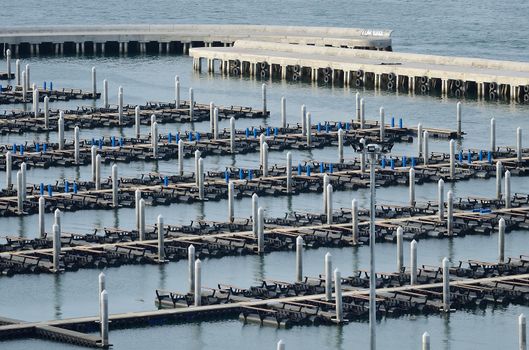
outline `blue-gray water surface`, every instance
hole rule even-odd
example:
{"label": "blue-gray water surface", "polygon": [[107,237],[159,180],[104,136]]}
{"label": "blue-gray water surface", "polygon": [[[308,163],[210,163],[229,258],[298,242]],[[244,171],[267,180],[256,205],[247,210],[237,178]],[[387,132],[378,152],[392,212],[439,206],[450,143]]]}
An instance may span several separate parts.
{"label": "blue-gray water surface", "polygon": [[[116,0],[111,3],[103,1],[56,0],[52,3],[23,0],[2,3],[3,14],[0,26],[46,24],[167,23],[233,23],[344,26],[394,29],[394,50],[527,61],[528,42],[526,32],[529,3],[523,1],[508,3],[493,1],[368,1],[304,2],[296,0],[200,2],[158,0],[149,2]],[[179,74],[184,92],[190,87],[194,88],[197,102],[260,107],[260,81],[192,73],[190,58],[181,56],[136,56],[132,57],[73,57],[23,58],[23,64],[31,63],[32,80],[39,85],[44,81],[53,81],[56,87],[90,88],[90,67],[97,66],[99,79],[109,79],[111,101],[116,101],[118,85],[124,87],[126,103],[134,104],[152,100],[169,101],[173,97],[173,75]],[[111,331],[110,338],[116,349],[170,348],[179,349],[274,349],[278,339],[284,339],[288,349],[363,349],[368,347],[367,322],[352,322],[344,326],[297,327],[287,330],[260,327],[230,320]],[[527,307],[509,306],[484,311],[458,312],[449,316],[419,316],[380,320],[377,325],[378,348],[418,349],[423,331],[431,333],[432,349],[514,349],[517,344],[517,314],[528,313]],[[18,276],[0,279],[0,316],[32,321],[93,315],[97,314],[97,269],[59,275]],[[154,309],[154,289],[186,290],[186,261],[159,266],[128,266],[106,270],[111,313]],[[268,90],[271,119],[259,121],[237,120],[237,128],[258,124],[278,125],[280,96],[286,96],[289,122],[298,122],[300,105],[306,104],[315,121],[346,119],[354,114],[354,89],[330,88],[298,83],[272,82]],[[261,256],[232,257],[203,261],[203,285],[213,286],[221,282],[247,287],[263,278],[294,280],[294,255],[290,252],[277,252]],[[455,99],[390,94],[362,90],[368,118],[376,118],[379,106],[384,106],[388,117],[403,118],[405,126],[420,123],[428,127],[455,128]],[[514,104],[463,101],[463,130],[468,133],[459,147],[488,147],[489,119],[494,116],[497,120],[498,145],[513,145],[516,127],[529,130],[528,107]],[[419,264],[437,265],[445,255],[454,261],[467,259],[494,260],[497,255],[497,236],[471,236],[450,240],[423,240],[419,242]],[[64,213],[63,230],[67,232],[88,232],[95,227],[112,226],[130,228],[134,225],[134,211],[129,209]],[[196,218],[224,220],[227,214],[225,201],[210,203],[147,208],[147,222],[154,223],[157,214],[163,214],[167,224],[187,223]],[[323,255],[330,250],[336,266],[346,275],[355,269],[368,267],[368,248],[355,248],[306,250],[305,273],[312,276],[323,272]],[[261,198],[268,216],[280,216],[289,211],[321,211],[321,194],[305,194],[289,198]],[[28,183],[47,183],[61,179],[88,179],[90,167],[73,168],[34,169],[28,170]],[[19,218],[0,218],[0,236],[11,235],[35,237],[37,229],[37,216]],[[494,195],[494,179],[476,180],[447,185],[458,196],[471,195],[489,197]],[[156,171],[169,174],[177,169],[175,160],[155,163],[119,164],[120,175],[129,176]],[[258,167],[256,154],[231,157],[206,157],[206,169],[222,169],[226,166]],[[65,349],[73,346],[33,339],[1,342],[0,349]],[[527,232],[517,231],[507,234],[506,255],[529,254]],[[395,270],[395,245],[379,244],[376,249],[378,271]],[[335,207],[349,207],[352,198],[357,198],[362,206],[369,206],[367,189],[353,192],[338,192],[334,194]],[[407,187],[378,189],[378,202],[406,204]],[[332,161],[338,156],[335,149],[292,152],[294,162],[310,159]],[[0,144],[32,140],[55,140],[57,134],[0,135]],[[120,130],[82,130],[81,138],[131,134],[131,128]],[[191,125],[162,125],[159,131],[164,133],[190,129],[207,130],[208,122]],[[417,198],[422,201],[435,199],[437,188],[432,183],[417,187]],[[250,216],[250,201],[245,199],[235,202],[236,216]],[[396,144],[392,152],[397,155],[415,153],[418,145],[414,144]],[[529,194],[529,183],[524,178],[513,178],[512,190]],[[448,151],[448,142],[431,140],[432,151]],[[284,163],[284,154],[271,152],[270,163]],[[79,102],[53,103],[58,108],[74,108]],[[346,159],[356,156],[352,150],[346,148]],[[48,230],[53,218],[49,214],[46,219]],[[110,168],[105,166],[103,176],[109,176]],[[5,183],[5,175],[1,173],[0,184]],[[192,160],[185,169],[192,172]]]}

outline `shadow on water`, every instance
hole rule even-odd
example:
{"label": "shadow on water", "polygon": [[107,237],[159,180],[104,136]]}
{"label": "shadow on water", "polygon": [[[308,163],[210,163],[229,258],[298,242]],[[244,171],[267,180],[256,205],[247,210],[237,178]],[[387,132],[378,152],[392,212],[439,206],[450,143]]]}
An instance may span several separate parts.
{"label": "shadow on water", "polygon": [[54,316],[57,320],[62,318],[62,285],[61,276],[60,274],[56,274],[52,277],[54,277]]}

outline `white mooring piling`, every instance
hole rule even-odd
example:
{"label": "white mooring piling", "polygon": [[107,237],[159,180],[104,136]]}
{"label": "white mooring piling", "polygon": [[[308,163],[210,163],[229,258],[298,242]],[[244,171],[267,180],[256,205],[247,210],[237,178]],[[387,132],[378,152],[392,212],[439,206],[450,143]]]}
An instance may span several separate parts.
{"label": "white mooring piling", "polygon": [[355,95],[355,108],[356,114],[355,112],[357,122],[360,122],[360,95],[358,91]]}
{"label": "white mooring piling", "polygon": [[7,79],[10,80],[11,80],[11,51],[12,50],[8,49],[6,51],[6,63]]}
{"label": "white mooring piling", "polygon": [[23,162],[20,166],[20,170],[22,178],[22,199],[25,200],[26,200],[27,192],[27,166],[25,162]]}
{"label": "white mooring piling", "polygon": [[258,209],[258,229],[257,227],[258,233],[258,238],[257,236],[258,244],[258,252],[259,254],[264,253],[265,248],[264,233],[264,208],[260,207]]}
{"label": "white mooring piling", "polygon": [[355,198],[352,201],[352,242],[354,245],[358,244],[359,231],[358,230],[358,202]]}
{"label": "white mooring piling", "polygon": [[96,182],[95,181],[96,177],[96,163],[97,149],[95,145],[92,145],[91,148],[91,167],[92,181]]}
{"label": "white mooring piling", "polygon": [[461,102],[458,101],[456,105],[456,113],[457,129],[457,133],[458,137],[461,137],[462,133],[462,129],[461,122],[462,122],[461,115],[462,110],[461,109]]}
{"label": "white mooring piling", "polygon": [[302,237],[298,236],[296,239],[296,282],[300,283],[303,279],[303,249],[304,241]]}
{"label": "white mooring piling", "polygon": [[325,255],[324,262],[325,285],[325,300],[329,302],[330,301],[332,300],[332,284],[333,280],[332,271],[332,257],[331,253],[327,252]]}
{"label": "white mooring piling", "polygon": [[498,259],[500,263],[504,263],[505,247],[505,226],[506,224],[504,218],[500,218],[499,222],[498,223]]}
{"label": "white mooring piling", "polygon": [[360,139],[360,143],[362,146],[361,156],[360,159],[360,169],[361,173],[364,173],[366,168],[366,153],[365,149],[366,145],[366,142],[364,138],[362,138]]}
{"label": "white mooring piling", "polygon": [[64,146],[64,112],[62,111],[59,112],[58,127],[58,142],[59,150],[63,150]]}
{"label": "white mooring piling", "polygon": [[198,258],[195,262],[195,306],[199,306],[202,305],[202,262]]}
{"label": "white mooring piling", "polygon": [[502,163],[501,161],[497,161],[496,164],[496,199],[500,200],[502,196],[502,184],[501,186],[503,168]]}
{"label": "white mooring piling", "polygon": [[505,173],[505,180],[504,178],[505,184],[504,183],[505,190],[505,208],[511,208],[511,174],[509,170],[506,170]]}
{"label": "white mooring piling", "polygon": [[[101,294],[105,289],[106,291],[106,276],[102,271],[98,276],[98,296],[101,296]],[[100,297],[99,299],[99,310],[101,310],[102,305],[102,301]],[[101,312],[99,316],[100,317],[99,321],[102,322],[101,316]]]}
{"label": "white mooring piling", "polygon": [[423,141],[422,143],[423,133],[422,124],[420,123],[418,123],[417,128],[417,156],[419,159],[422,155],[423,149]]}
{"label": "white mooring piling", "polygon": [[16,176],[17,182],[17,208],[19,213],[23,213],[23,190],[24,192],[23,185],[22,173],[19,169],[19,171],[17,171],[17,178]]}
{"label": "white mooring piling", "polygon": [[154,122],[151,127],[151,137],[152,157],[155,159],[159,158],[158,157],[158,127],[157,122]]}
{"label": "white mooring piling", "polygon": [[260,155],[259,153],[260,159],[260,166],[264,165],[263,164],[263,146],[266,140],[265,139],[265,134],[261,133],[259,137],[259,149]]}
{"label": "white mooring piling", "polygon": [[495,152],[496,148],[496,127],[495,118],[491,118],[490,123],[490,150],[491,152]]}
{"label": "white mooring piling", "polygon": [[140,138],[141,134],[140,114],[140,108],[141,107],[137,106],[135,108],[135,134],[136,138]]}
{"label": "white mooring piling", "polygon": [[193,88],[189,88],[189,99],[190,103],[189,108],[189,114],[191,122],[193,122],[194,112],[194,93]]}
{"label": "white mooring piling", "polygon": [[33,91],[33,109],[34,117],[37,118],[39,117],[39,91],[36,87]]}
{"label": "white mooring piling", "polygon": [[286,99],[283,95],[283,97],[281,97],[281,126],[282,128],[286,128],[287,124],[286,115]]}
{"label": "white mooring piling", "polygon": [[327,202],[328,204],[327,197],[327,186],[328,186],[330,182],[330,178],[328,174],[324,174],[323,179],[322,193],[323,207],[322,213],[325,214],[327,213]]}
{"label": "white mooring piling", "polygon": [[25,103],[27,92],[27,88],[26,81],[27,81],[25,77],[26,76],[26,72],[24,71],[22,71],[22,78],[21,76],[22,84],[22,99],[24,100],[24,104]]}
{"label": "white mooring piling", "polygon": [[39,199],[39,204],[38,209],[39,207],[38,215],[39,235],[40,238],[44,238],[46,236],[45,225],[45,199],[42,195]]}
{"label": "white mooring piling", "polygon": [[158,261],[160,262],[164,262],[165,260],[164,236],[165,233],[164,228],[164,226],[163,215],[158,215],[157,220],[158,245]]}
{"label": "white mooring piling", "polygon": [[100,325],[101,329],[101,346],[108,347],[109,343],[109,332],[108,297],[108,293],[104,289],[100,295],[101,303],[100,315],[101,323]]}
{"label": "white mooring piling", "polygon": [[522,161],[522,130],[519,126],[516,130],[516,145],[517,161],[520,162]]}
{"label": "white mooring piling", "polygon": [[180,106],[180,84],[178,75],[176,75],[175,78],[175,107],[177,110]]}
{"label": "white mooring piling", "polygon": [[380,121],[379,120],[380,126],[380,135],[379,133],[380,142],[383,142],[385,138],[385,114],[384,107],[380,107],[379,111],[379,115]]}
{"label": "white mooring piling", "polygon": [[262,167],[263,177],[267,177],[268,175],[268,167],[269,151],[268,144],[265,142],[262,147],[263,155],[263,162]]}
{"label": "white mooring piling", "polygon": [[518,323],[519,343],[519,350],[527,350],[526,329],[526,318],[524,314],[523,313],[519,315],[518,319]]}
{"label": "white mooring piling", "polygon": [[109,104],[108,87],[108,82],[105,78],[103,81],[103,106],[106,110],[107,109],[109,108]]}
{"label": "white mooring piling", "polygon": [[397,245],[397,273],[401,273],[402,270],[404,265],[403,260],[404,262],[403,247],[403,229],[400,225],[397,229],[396,237]]}
{"label": "white mooring piling", "polygon": [[343,129],[339,129],[338,132],[338,157],[339,163],[343,163],[344,161],[344,133]]}
{"label": "white mooring piling", "polygon": [[21,68],[20,61],[18,58],[15,62],[16,85],[20,86],[21,84]]}
{"label": "white mooring piling", "polygon": [[424,165],[428,165],[429,161],[429,133],[427,129],[423,134],[423,155]]}
{"label": "white mooring piling", "polygon": [[305,120],[306,128],[306,143],[309,148],[311,147],[312,141],[312,132],[311,113],[309,112],[307,112],[306,117],[306,122]]}
{"label": "white mooring piling", "polygon": [[45,95],[43,104],[44,120],[44,126],[47,131],[49,128],[49,97]]}
{"label": "white mooring piling", "polygon": [[136,229],[139,233],[140,227],[140,201],[142,197],[140,189],[136,189],[135,192],[135,211],[136,225]]}
{"label": "white mooring piling", "polygon": [[200,200],[204,200],[205,196],[204,177],[204,159],[202,158],[200,158],[198,164],[198,171],[199,169],[198,175],[199,183],[198,187],[199,191],[199,198]]}
{"label": "white mooring piling", "polygon": [[449,236],[453,235],[453,192],[449,190],[447,193],[447,231]]}
{"label": "white mooring piling", "polygon": [[219,110],[216,106],[213,111],[213,130],[214,128],[213,135],[213,136],[216,141],[219,137]]}
{"label": "white mooring piling", "polygon": [[215,106],[213,102],[210,102],[209,106],[210,124],[210,133],[213,134],[214,134],[214,128],[215,130],[214,123],[214,112]]}
{"label": "white mooring piling", "polygon": [[182,139],[181,138],[178,142],[178,174],[179,176],[183,176],[184,171],[184,144]]}
{"label": "white mooring piling", "polygon": [[60,264],[61,242],[61,230],[59,225],[57,224],[53,224],[52,228],[53,238],[53,272],[57,273],[60,272]]}
{"label": "white mooring piling", "polygon": [[410,250],[410,284],[412,285],[416,285],[417,283],[417,244],[416,240],[411,241]]}
{"label": "white mooring piling", "polygon": [[11,151],[7,151],[6,154],[6,188],[10,188],[12,185],[12,155]]}
{"label": "white mooring piling", "polygon": [[450,311],[450,289],[449,264],[449,260],[446,256],[442,261],[443,286],[443,309],[445,313],[451,312]]}
{"label": "white mooring piling", "polygon": [[96,99],[97,97],[97,88],[96,71],[96,67],[92,67],[91,71],[92,85],[92,95],[93,99]]}
{"label": "white mooring piling", "polygon": [[333,223],[333,207],[332,202],[333,192],[333,188],[332,184],[328,184],[327,186],[326,193],[326,208],[327,224],[330,225]]}
{"label": "white mooring piling", "polygon": [[118,91],[118,124],[121,125],[122,125],[123,113],[124,112],[123,107],[124,109],[123,100],[123,87],[121,86],[119,86]]}
{"label": "white mooring piling", "polygon": [[443,179],[439,179],[438,184],[438,217],[441,222],[444,220],[444,204],[445,206],[444,199],[444,181]]}
{"label": "white mooring piling", "polygon": [[257,194],[255,192],[252,196],[252,231],[255,238],[259,237],[258,236],[258,221],[259,223],[258,212],[259,206],[258,199],[259,199]]}
{"label": "white mooring piling", "polygon": [[201,152],[198,150],[196,150],[194,154],[195,156],[195,183],[198,188],[199,185],[199,160],[201,157]]}
{"label": "white mooring piling", "polygon": [[230,223],[234,221],[234,200],[235,192],[234,185],[233,181],[229,181],[228,184],[228,222],[230,222]]}
{"label": "white mooring piling", "polygon": [[409,202],[410,206],[414,207],[416,202],[415,199],[415,170],[414,168],[410,168],[409,173]]}
{"label": "white mooring piling", "polygon": [[365,125],[365,103],[363,98],[361,98],[360,101],[360,129],[364,129]]}
{"label": "white mooring piling", "polygon": [[234,154],[235,152],[235,119],[236,118],[232,117],[230,119],[230,153]]}
{"label": "white mooring piling", "polygon": [[195,249],[193,245],[189,245],[188,248],[188,277],[189,293],[193,293],[194,292],[195,272],[194,268],[195,264],[195,258],[196,260],[195,253]]}
{"label": "white mooring piling", "polygon": [[118,168],[117,164],[113,164],[111,170],[112,190],[112,196],[113,208],[117,208],[119,204],[118,200],[119,183],[118,172]]}
{"label": "white mooring piling", "polygon": [[267,88],[266,84],[263,83],[262,86],[262,101],[263,109],[262,107],[263,114],[266,114],[267,110]]}
{"label": "white mooring piling", "polygon": [[287,158],[286,170],[286,174],[287,180],[286,179],[287,188],[287,192],[289,195],[292,191],[292,155],[290,151],[287,153],[286,159]]}
{"label": "white mooring piling", "polygon": [[422,336],[422,350],[430,350],[430,336],[428,332],[424,332]]}
{"label": "white mooring piling", "polygon": [[80,131],[78,126],[75,126],[74,131],[74,163],[77,165],[81,164],[80,163]]}
{"label": "white mooring piling", "polygon": [[138,212],[139,216],[139,230],[138,232],[140,241],[144,241],[145,239],[146,222],[145,221],[145,201],[142,197],[139,201],[139,208]]}
{"label": "white mooring piling", "polygon": [[26,64],[25,69],[25,80],[26,92],[28,88],[29,90],[30,84],[30,80],[31,82],[30,75],[30,65],[28,64]]}
{"label": "white mooring piling", "polygon": [[302,136],[305,136],[306,132],[306,124],[305,126],[306,120],[306,106],[303,104],[301,107],[301,123],[302,133],[301,131]]}
{"label": "white mooring piling", "polygon": [[277,350],[286,350],[286,346],[284,342],[282,341],[284,340],[279,340],[277,344]]}
{"label": "white mooring piling", "polygon": [[340,271],[336,268],[334,271],[335,293],[336,318],[336,322],[340,323],[344,321],[343,314],[342,295],[341,276]]}
{"label": "white mooring piling", "polygon": [[452,180],[455,180],[455,142],[454,140],[450,140],[449,145],[450,165],[450,172],[449,172],[451,181]]}
{"label": "white mooring piling", "polygon": [[98,153],[96,157],[95,168],[95,187],[97,191],[101,190],[101,155],[99,154]]}

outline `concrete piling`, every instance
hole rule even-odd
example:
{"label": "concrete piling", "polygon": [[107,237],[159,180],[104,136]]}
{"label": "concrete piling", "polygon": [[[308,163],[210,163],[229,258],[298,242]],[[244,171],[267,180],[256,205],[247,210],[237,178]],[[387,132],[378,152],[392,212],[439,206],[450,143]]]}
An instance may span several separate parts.
{"label": "concrete piling", "polygon": [[228,186],[228,222],[233,222],[234,220],[234,191],[235,193],[234,187],[234,183],[231,181],[229,181]]}
{"label": "concrete piling", "polygon": [[178,174],[179,176],[183,176],[183,172],[184,166],[183,167],[184,157],[184,145],[182,140],[181,138],[178,142]]}
{"label": "concrete piling", "polygon": [[201,157],[201,152],[198,150],[196,150],[194,154],[195,154],[195,183],[198,188],[199,185],[199,181],[200,183],[199,176],[199,160]]}
{"label": "concrete piling", "polygon": [[188,246],[188,278],[189,292],[192,293],[194,292],[195,280],[195,268],[194,270],[195,262],[195,249],[193,245],[189,245],[191,246]]}
{"label": "concrete piling", "polygon": [[145,221],[145,201],[142,197],[139,201],[139,208],[138,212],[139,216],[139,230],[138,232],[140,241],[144,241],[145,239],[146,222]]}
{"label": "concrete piling", "polygon": [[360,141],[362,148],[360,160],[360,169],[361,173],[364,173],[366,168],[366,152],[365,148],[366,146],[366,142],[364,138],[361,138]]}
{"label": "concrete piling", "polygon": [[19,213],[23,213],[23,190],[24,192],[23,185],[22,173],[19,169],[19,171],[17,171],[17,178],[16,176],[17,182],[17,208]]}
{"label": "concrete piling", "polygon": [[503,170],[502,163],[501,161],[497,161],[496,164],[496,199],[501,199],[502,195],[502,187],[501,183],[502,179],[502,174]]}
{"label": "concrete piling", "polygon": [[79,165],[80,163],[80,157],[79,159],[80,153],[80,136],[79,127],[77,126],[75,126],[74,131],[74,160],[75,164]]}
{"label": "concrete piling", "polygon": [[191,121],[193,121],[194,111],[194,93],[193,88],[189,88],[189,99],[190,103],[189,108],[189,114]]}
{"label": "concrete piling", "polygon": [[417,152],[417,157],[420,158],[423,153],[423,141],[422,143],[423,133],[422,124],[420,123],[418,123],[417,128],[417,148],[418,154]]}
{"label": "concrete piling", "polygon": [[333,188],[332,184],[328,184],[327,186],[326,195],[326,208],[327,224],[330,225],[333,223],[333,207],[332,202],[333,192]]}
{"label": "concrete piling", "polygon": [[301,107],[301,120],[302,136],[305,136],[306,132],[306,106],[303,104]]}
{"label": "concrete piling", "polygon": [[59,112],[58,127],[58,142],[59,150],[63,150],[64,146],[64,112],[62,111]]}
{"label": "concrete piling", "polygon": [[158,127],[157,122],[154,122],[151,127],[151,141],[152,151],[152,155],[154,159],[157,159],[158,155]]}
{"label": "concrete piling", "polygon": [[97,97],[97,89],[96,72],[96,67],[92,67],[91,71],[92,83],[92,96],[95,100]]}
{"label": "concrete piling", "polygon": [[139,233],[140,227],[140,201],[142,197],[140,189],[136,189],[135,192],[135,211],[136,225],[136,229]]}
{"label": "concrete piling", "polygon": [[403,249],[403,229],[400,225],[397,229],[396,237],[397,239],[397,271],[399,274],[402,270],[404,265],[403,260],[404,262]]}
{"label": "concrete piling", "polygon": [[424,332],[422,336],[422,350],[430,350],[430,336],[428,332]]}
{"label": "concrete piling", "polygon": [[259,199],[257,194],[255,192],[252,196],[252,231],[255,238],[259,237],[258,236],[258,229],[259,223],[258,210],[259,206],[258,199]]}
{"label": "concrete piling", "polygon": [[[6,154],[5,159],[6,157],[6,188],[10,188],[12,185],[12,155],[11,151],[7,151]],[[15,152],[16,152],[16,150],[12,150]]]}
{"label": "concrete piling", "polygon": [[416,240],[411,241],[410,250],[410,285],[416,285],[417,283],[417,244]]}
{"label": "concrete piling", "polygon": [[356,119],[359,123],[360,121],[360,95],[358,91],[355,95],[355,103]]}
{"label": "concrete piling", "polygon": [[157,220],[158,241],[158,261],[160,262],[164,262],[165,260],[164,236],[165,232],[164,231],[164,224],[163,217],[162,215],[158,215]]}
{"label": "concrete piling", "polygon": [[441,222],[444,220],[444,181],[443,179],[439,179],[438,184],[438,217]]}
{"label": "concrete piling", "polygon": [[109,108],[109,104],[108,87],[108,82],[105,78],[103,81],[103,105],[105,109],[107,109]]}
{"label": "concrete piling", "polygon": [[336,321],[339,322],[343,322],[343,312],[342,297],[341,276],[340,271],[337,269],[334,270],[335,293],[336,317]]}
{"label": "concrete piling", "polygon": [[8,49],[6,51],[6,68],[8,80],[11,80],[11,51],[12,50]]}
{"label": "concrete piling", "polygon": [[43,108],[44,112],[44,125],[45,129],[49,129],[49,98],[50,97],[46,96],[44,98]]}
{"label": "concrete piling", "polygon": [[461,122],[462,122],[461,115],[462,110],[461,109],[461,102],[457,102],[456,107],[456,113],[457,129],[457,133],[458,137],[461,137],[462,133],[462,129]]}
{"label": "concrete piling", "polygon": [[424,165],[428,165],[429,159],[429,133],[426,129],[423,134],[423,153]]}
{"label": "concrete piling", "polygon": [[360,101],[360,128],[363,129],[364,129],[365,125],[365,103],[363,98],[361,98]]}
{"label": "concrete piling", "polygon": [[524,313],[520,314],[518,318],[519,340],[519,350],[527,350],[526,328],[526,318],[524,314],[522,314]]}
{"label": "concrete piling", "polygon": [[102,290],[104,291],[100,295],[100,302],[101,306],[100,313],[101,325],[100,323],[101,331],[101,346],[108,347],[109,343],[109,328],[108,305],[108,294],[106,290]]}
{"label": "concrete piling", "polygon": [[281,97],[281,126],[282,128],[286,128],[287,124],[286,117],[286,99],[283,95],[283,97]]}
{"label": "concrete piling", "polygon": [[140,108],[141,107],[137,106],[135,108],[135,132],[136,138],[140,138],[141,134],[140,115]]}
{"label": "concrete piling", "polygon": [[263,164],[263,146],[265,142],[265,135],[263,132],[259,137],[259,142],[260,160],[260,166],[264,165]]}
{"label": "concrete piling", "polygon": [[455,142],[454,140],[450,140],[449,145],[450,165],[450,178],[451,180],[455,180]]}
{"label": "concrete piling", "polygon": [[95,168],[95,186],[96,190],[101,190],[101,155],[99,154],[98,153],[96,157]]}
{"label": "concrete piling", "polygon": [[259,206],[258,213],[258,252],[259,254],[264,253],[265,248],[264,235],[264,208],[260,207]]}
{"label": "concrete piling", "polygon": [[292,154],[289,150],[287,153],[286,159],[287,158],[286,171],[286,175],[287,179],[286,181],[287,193],[289,193],[289,195],[292,191]]}
{"label": "concrete piling", "polygon": [[20,61],[18,58],[15,62],[15,66],[16,81],[16,85],[20,86],[21,84],[21,70]]}
{"label": "concrete piling", "polygon": [[309,112],[307,112],[306,117],[306,143],[309,148],[311,147],[312,136],[311,119],[311,113]]}
{"label": "concrete piling", "polygon": [[91,148],[91,167],[92,181],[94,181],[95,183],[96,177],[96,163],[97,149],[95,145],[92,145]]}
{"label": "concrete piling", "polygon": [[505,185],[504,183],[505,191],[505,208],[511,208],[511,174],[509,170],[508,170],[506,171],[505,172]]}
{"label": "concrete piling", "polygon": [[52,228],[53,238],[53,253],[52,251],[53,257],[53,272],[58,273],[60,270],[60,264],[61,242],[61,233],[60,226],[56,224],[53,224]]}
{"label": "concrete piling", "polygon": [[266,84],[263,83],[262,86],[262,103],[263,107],[262,110],[264,114],[267,112],[267,90],[266,92],[267,87]]}
{"label": "concrete piling", "polygon": [[25,162],[23,162],[20,166],[21,177],[22,183],[22,193],[21,191],[22,199],[25,200],[26,200],[27,184],[27,166]]}
{"label": "concrete piling", "polygon": [[358,230],[358,203],[356,199],[353,199],[352,202],[352,241],[354,245],[358,244],[359,231]]}
{"label": "concrete piling", "polygon": [[117,164],[113,164],[111,171],[112,185],[112,195],[113,207],[116,208],[119,206],[118,200],[119,183],[118,176],[118,168]]}
{"label": "concrete piling", "polygon": [[213,126],[214,130],[213,135],[215,140],[217,140],[219,136],[219,125],[218,127],[219,118],[218,113],[219,111],[217,107],[215,107],[213,113]]}
{"label": "concrete piling", "polygon": [[26,92],[28,88],[29,90],[31,80],[30,77],[30,65],[28,64],[26,64],[25,69],[25,80]]}
{"label": "concrete piling", "polygon": [[279,340],[277,344],[277,350],[286,350],[286,347],[284,342],[282,341],[284,340]]}
{"label": "concrete piling", "polygon": [[332,272],[332,256],[328,251],[325,255],[324,262],[325,285],[325,300],[327,301],[331,301],[332,299],[332,283],[333,279]]}
{"label": "concrete piling", "polygon": [[410,168],[409,173],[409,200],[410,206],[414,206],[416,202],[415,197],[415,170],[414,168]]}
{"label": "concrete piling", "polygon": [[175,107],[177,110],[180,106],[180,84],[178,75],[176,75],[175,78]]}
{"label": "concrete piling", "polygon": [[504,218],[500,218],[498,225],[498,259],[500,263],[504,263],[505,247],[505,222]]}
{"label": "concrete piling", "polygon": [[123,87],[121,86],[119,86],[118,93],[118,124],[121,125],[122,125],[123,112],[124,105],[123,107]]}
{"label": "concrete piling", "polygon": [[21,76],[22,84],[22,99],[24,100],[24,104],[25,103],[27,92],[28,86],[26,85],[27,79],[25,78],[26,76],[26,72],[24,71],[22,71],[22,78]]}
{"label": "concrete piling", "polygon": [[38,210],[38,217],[39,233],[39,237],[43,239],[46,235],[45,226],[45,199],[42,195],[39,199]]}
{"label": "concrete piling", "polygon": [[453,195],[452,191],[448,191],[447,194],[447,231],[449,236],[453,235]]}
{"label": "concrete piling", "polygon": [[339,163],[343,163],[344,161],[344,133],[343,129],[339,129],[338,132],[338,147]]}
{"label": "concrete piling", "polygon": [[195,260],[195,272],[194,276],[195,280],[194,287],[194,307],[201,306],[201,264],[202,264],[200,259]]}
{"label": "concrete piling", "polygon": [[303,249],[304,241],[302,237],[298,236],[296,239],[296,282],[301,283],[303,279]]}
{"label": "concrete piling", "polygon": [[232,117],[230,119],[230,151],[233,155],[235,152],[235,119],[236,118]]}
{"label": "concrete piling", "polygon": [[516,145],[517,161],[520,162],[522,161],[522,130],[519,126],[516,131]]}
{"label": "concrete piling", "polygon": [[[101,294],[105,289],[106,291],[106,276],[102,271],[98,276],[98,295],[101,296]],[[99,310],[101,310],[102,305],[102,301],[100,297],[99,299]],[[101,316],[102,316],[100,312],[99,318],[100,316],[99,322],[101,323],[102,321]]]}
{"label": "concrete piling", "polygon": [[491,152],[495,152],[496,148],[496,129],[495,118],[492,118],[490,121],[490,148]]}
{"label": "concrete piling", "polygon": [[203,165],[204,159],[202,158],[200,158],[198,162],[198,178],[199,182],[198,186],[199,192],[199,198],[200,200],[204,200],[205,196],[204,179],[204,163]]}
{"label": "concrete piling", "polygon": [[39,91],[36,87],[34,90],[33,88],[33,109],[34,117],[37,118],[39,117]]}
{"label": "concrete piling", "polygon": [[449,260],[446,256],[442,261],[443,286],[443,308],[445,313],[451,312],[450,311],[450,282],[449,273],[450,275],[449,266]]}
{"label": "concrete piling", "polygon": [[379,138],[380,136],[380,142],[383,142],[385,138],[385,114],[384,107],[380,107],[379,111],[380,121],[380,133]]}
{"label": "concrete piling", "polygon": [[327,187],[330,183],[330,179],[328,175],[326,174],[324,174],[323,179],[322,193],[323,205],[323,211],[322,209],[323,214],[326,214],[327,212],[327,203],[328,205],[327,196]]}
{"label": "concrete piling", "polygon": [[262,164],[263,177],[267,177],[268,175],[268,152],[269,154],[268,148],[268,144],[265,142],[263,145],[262,149],[263,153],[263,166]]}
{"label": "concrete piling", "polygon": [[215,106],[213,102],[210,102],[209,106],[210,122],[210,133],[213,134],[214,134],[215,127],[214,124],[214,112]]}

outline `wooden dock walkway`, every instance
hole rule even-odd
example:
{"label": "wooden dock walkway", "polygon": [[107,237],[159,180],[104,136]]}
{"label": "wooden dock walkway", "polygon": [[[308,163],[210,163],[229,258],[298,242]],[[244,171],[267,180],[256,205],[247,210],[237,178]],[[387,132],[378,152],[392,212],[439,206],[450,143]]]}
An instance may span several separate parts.
{"label": "wooden dock walkway", "polygon": [[354,86],[400,92],[447,95],[457,97],[475,97],[479,99],[494,100],[500,99],[510,101],[529,102],[529,64],[522,62],[499,61],[469,58],[358,50],[345,50],[338,48],[305,46],[240,40],[229,48],[192,48],[190,54],[194,60],[193,69],[200,71],[202,66],[201,60],[205,60],[209,72],[214,71],[219,61],[222,74],[239,76],[246,75],[269,79],[274,78],[311,81],[346,86]]}

